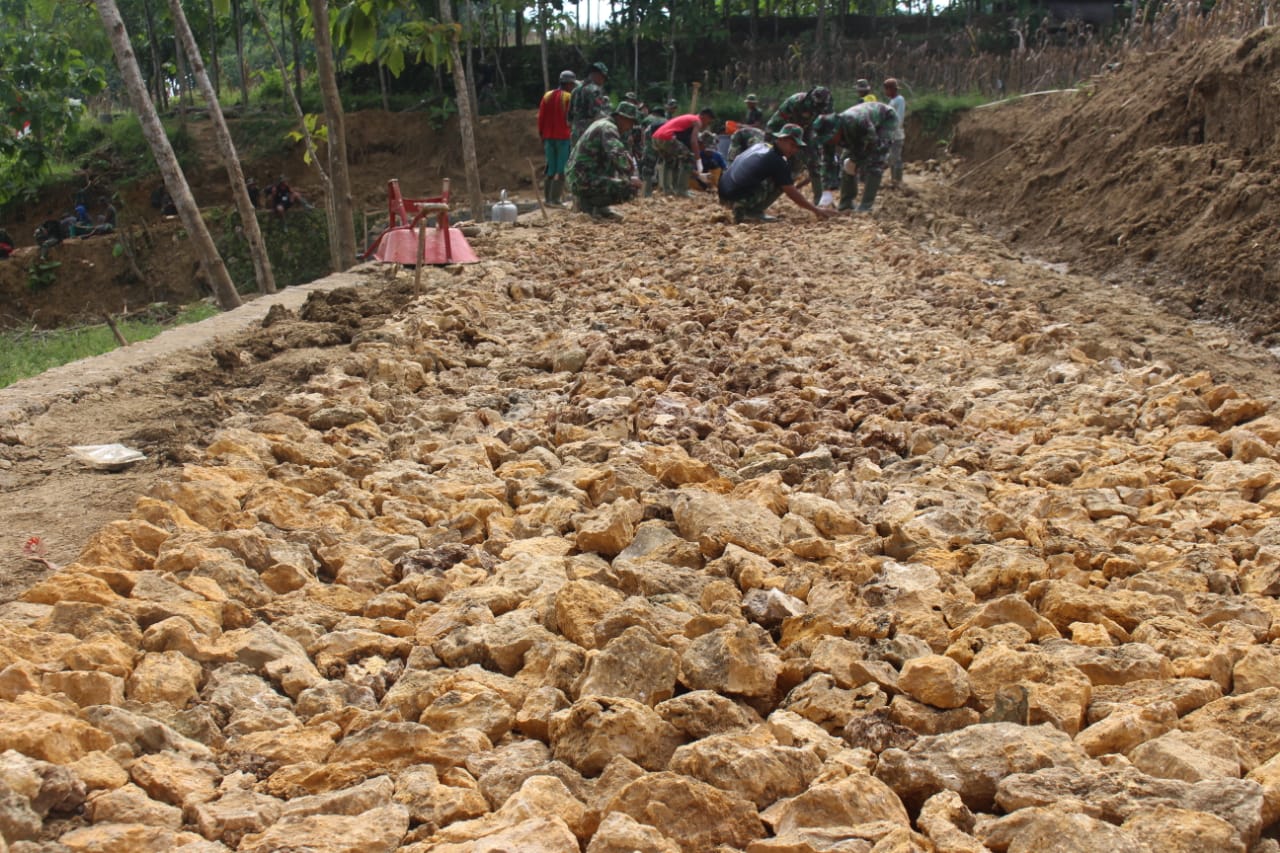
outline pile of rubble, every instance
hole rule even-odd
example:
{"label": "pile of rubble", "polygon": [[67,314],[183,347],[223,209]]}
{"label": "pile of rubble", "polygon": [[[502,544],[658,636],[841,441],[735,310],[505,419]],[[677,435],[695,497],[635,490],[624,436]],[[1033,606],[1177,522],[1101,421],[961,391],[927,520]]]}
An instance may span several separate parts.
{"label": "pile of rubble", "polygon": [[[721,228],[710,262],[669,223],[696,212],[652,202],[642,249],[619,251],[609,228],[579,224],[554,258],[542,251],[548,231],[507,237],[502,260],[431,275],[431,294],[334,353],[331,367],[295,389],[245,388],[195,463],[95,536],[78,559],[0,609],[0,833],[11,851],[496,851],[618,853],[977,851],[1276,851],[1270,830],[1280,816],[1280,520],[1280,418],[1245,393],[1149,359],[1138,343],[1090,339],[1035,308],[1035,272],[1019,283],[981,257],[909,246],[851,255],[848,246],[881,233],[871,221],[811,229],[798,247],[792,229]],[[259,334],[306,324],[306,311]]]}

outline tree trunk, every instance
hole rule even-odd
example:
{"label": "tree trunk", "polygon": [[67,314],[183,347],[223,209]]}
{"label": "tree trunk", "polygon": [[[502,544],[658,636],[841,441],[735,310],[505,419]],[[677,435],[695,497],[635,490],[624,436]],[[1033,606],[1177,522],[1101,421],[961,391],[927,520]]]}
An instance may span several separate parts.
{"label": "tree trunk", "polygon": [[131,101],[164,179],[166,188],[174,202],[183,225],[194,244],[195,249],[220,305],[225,311],[237,307],[241,302],[193,197],[160,121],[154,105],[148,96],[126,29],[115,0],[94,0],[98,12],[113,47],[117,64]]}
{"label": "tree trunk", "polygon": [[249,99],[248,82],[248,70],[245,62],[242,15],[241,10],[241,0],[232,0],[233,13],[235,30],[235,42],[241,99],[241,105],[247,112]]}
{"label": "tree trunk", "polygon": [[672,9],[670,36],[671,62],[669,75],[668,95],[675,98],[675,84],[677,64],[676,21],[676,15]]}
{"label": "tree trunk", "polygon": [[233,196],[252,255],[259,293],[276,293],[273,273],[254,207],[249,196],[238,156],[216,94],[206,71],[196,42],[179,0],[168,0],[175,29],[186,50],[197,84],[206,100],[218,147],[231,185]]}
{"label": "tree trunk", "polygon": [[752,42],[756,42],[758,38],[759,10],[759,0],[748,0],[750,17],[749,24],[749,37]]}
{"label": "tree trunk", "polygon": [[817,0],[816,20],[815,29],[815,42],[817,57],[819,63],[823,62],[825,56],[826,46],[825,30],[826,26],[826,4],[825,0]]}
{"label": "tree trunk", "polygon": [[478,98],[475,86],[475,73],[473,57],[473,48],[474,40],[472,24],[470,3],[462,0],[462,7],[464,11],[465,18],[463,26],[467,36],[465,56],[465,72],[464,79],[469,83],[460,95],[467,98],[470,104],[472,116],[479,116]]}
{"label": "tree trunk", "polygon": [[194,105],[190,89],[185,52],[175,31],[173,42],[174,42],[175,63],[178,89],[178,112],[180,121],[185,122],[187,109]]}
{"label": "tree trunk", "polygon": [[383,109],[383,110],[390,113],[389,95],[385,65],[380,59],[377,63],[377,70]]}
{"label": "tree trunk", "polygon": [[210,48],[212,72],[212,84],[214,93],[220,96],[221,88],[221,78],[220,63],[218,54],[219,50],[217,27],[217,20],[213,0],[209,0],[208,7],[210,34]]}
{"label": "tree trunk", "polygon": [[[455,29],[450,31],[449,46],[463,148],[463,153],[472,218],[477,222],[482,221],[483,204],[474,134],[473,113],[467,92],[470,88],[461,58],[457,35]],[[453,18],[449,0],[439,0],[440,19],[443,24],[453,24]]]}
{"label": "tree trunk", "polygon": [[540,54],[543,78],[543,86],[544,92],[550,89],[550,78],[548,48],[548,30],[546,16],[546,0],[537,0],[538,32],[540,44]]}
{"label": "tree trunk", "polygon": [[[514,22],[515,28],[515,45],[517,49],[523,48],[525,40],[524,15],[524,8],[516,9]],[[544,88],[547,82],[544,79]]]}
{"label": "tree trunk", "polygon": [[335,64],[331,43],[327,0],[309,0],[312,12],[316,47],[318,80],[323,99],[328,135],[328,160],[331,179],[336,246],[330,246],[335,271],[344,271],[354,264],[356,253],[353,207],[348,169],[344,114],[337,85]]}

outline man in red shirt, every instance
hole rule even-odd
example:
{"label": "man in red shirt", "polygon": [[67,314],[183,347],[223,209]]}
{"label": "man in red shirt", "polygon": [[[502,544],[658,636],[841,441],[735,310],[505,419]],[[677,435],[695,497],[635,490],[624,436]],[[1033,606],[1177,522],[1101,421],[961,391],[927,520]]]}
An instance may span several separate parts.
{"label": "man in red shirt", "polygon": [[549,205],[562,206],[566,167],[569,156],[571,131],[568,116],[569,102],[577,81],[573,70],[561,71],[559,79],[560,87],[545,93],[540,103],[538,113],[538,130],[543,141],[546,164],[544,182],[544,195]]}
{"label": "man in red shirt", "polygon": [[689,181],[700,158],[699,134],[716,120],[714,113],[710,108],[701,110],[699,114],[688,114],[677,116],[668,121],[652,133],[653,146],[662,164],[663,177],[662,187],[665,192],[685,197],[689,196]]}

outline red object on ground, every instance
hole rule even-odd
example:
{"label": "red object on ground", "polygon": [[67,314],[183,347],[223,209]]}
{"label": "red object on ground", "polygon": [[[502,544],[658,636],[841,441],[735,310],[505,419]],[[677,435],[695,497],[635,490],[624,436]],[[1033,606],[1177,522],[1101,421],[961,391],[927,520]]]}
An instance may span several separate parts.
{"label": "red object on ground", "polygon": [[[403,198],[397,178],[388,182],[388,226],[373,242],[361,257],[366,260],[372,258],[382,262],[412,266],[418,263],[419,229],[427,229],[423,262],[430,265],[474,263],[479,260],[458,228],[449,225],[449,181],[445,178],[443,195],[430,198]],[[436,227],[432,228],[425,223],[426,216],[436,213]]]}

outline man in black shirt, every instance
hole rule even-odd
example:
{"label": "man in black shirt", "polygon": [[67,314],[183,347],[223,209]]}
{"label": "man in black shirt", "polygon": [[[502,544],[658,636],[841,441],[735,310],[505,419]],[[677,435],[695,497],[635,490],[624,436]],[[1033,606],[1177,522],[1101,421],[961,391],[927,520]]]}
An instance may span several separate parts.
{"label": "man in black shirt", "polygon": [[794,203],[823,219],[838,215],[837,211],[817,207],[808,200],[795,187],[789,160],[802,148],[806,146],[803,127],[793,124],[786,124],[775,133],[774,143],[760,142],[739,155],[721,176],[718,189],[720,201],[733,206],[735,222],[753,221],[766,222],[775,220],[764,212],[784,192]]}

